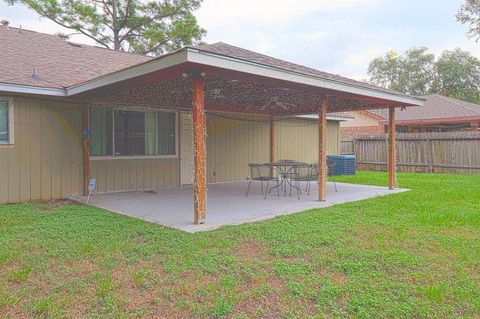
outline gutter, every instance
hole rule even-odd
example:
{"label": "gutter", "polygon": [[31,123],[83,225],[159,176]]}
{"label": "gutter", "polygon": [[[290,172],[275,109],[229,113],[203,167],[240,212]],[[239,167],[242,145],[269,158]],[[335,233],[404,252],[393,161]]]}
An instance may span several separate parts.
{"label": "gutter", "polygon": [[0,83],[0,92],[2,91],[14,93],[30,94],[43,95],[61,97],[66,97],[67,93],[65,89],[61,88],[53,88],[33,86],[16,84],[6,83]]}

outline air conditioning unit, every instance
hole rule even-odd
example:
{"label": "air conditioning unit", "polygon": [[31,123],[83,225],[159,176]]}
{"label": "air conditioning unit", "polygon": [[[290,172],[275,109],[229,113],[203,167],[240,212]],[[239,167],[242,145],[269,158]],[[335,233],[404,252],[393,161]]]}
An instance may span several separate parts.
{"label": "air conditioning unit", "polygon": [[330,175],[336,176],[347,175],[355,175],[356,171],[356,160],[355,155],[327,155],[327,162],[332,161],[336,162],[335,163],[331,172],[330,173],[329,171]]}

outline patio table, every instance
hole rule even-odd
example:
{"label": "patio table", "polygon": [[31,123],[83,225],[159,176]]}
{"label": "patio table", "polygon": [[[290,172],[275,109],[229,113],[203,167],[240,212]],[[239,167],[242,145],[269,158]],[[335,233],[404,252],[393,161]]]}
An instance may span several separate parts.
{"label": "patio table", "polygon": [[265,199],[269,193],[274,189],[279,189],[277,188],[283,187],[285,197],[286,196],[287,190],[287,185],[297,190],[301,193],[301,189],[291,183],[289,177],[295,175],[297,167],[308,165],[307,163],[290,160],[275,161],[277,162],[266,163],[264,164],[271,167],[276,170],[280,178],[280,182],[277,186],[273,187],[267,192],[265,192]]}

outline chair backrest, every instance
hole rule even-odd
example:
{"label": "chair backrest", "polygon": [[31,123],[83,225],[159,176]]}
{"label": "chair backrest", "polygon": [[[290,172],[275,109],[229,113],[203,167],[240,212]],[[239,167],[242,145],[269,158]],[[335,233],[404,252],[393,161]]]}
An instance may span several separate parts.
{"label": "chair backrest", "polygon": [[336,163],[337,162],[333,159],[329,158],[327,158],[327,166],[334,166]]}
{"label": "chair backrest", "polygon": [[294,167],[294,175],[296,179],[300,179],[304,180],[311,179],[312,177],[312,165],[306,164],[302,165],[299,165]]}
{"label": "chair backrest", "polygon": [[[328,159],[327,157],[327,168],[328,170],[327,175],[332,175],[335,167],[336,161],[332,159]],[[319,174],[319,168],[318,163],[316,163],[311,165],[312,169],[312,176],[318,176]]]}
{"label": "chair backrest", "polygon": [[272,168],[268,165],[262,164],[250,163],[248,164],[250,169],[251,179],[255,180],[256,179],[260,179],[270,177],[272,176]]}
{"label": "chair backrest", "polygon": [[335,165],[336,165],[336,161],[333,159],[327,158],[328,175],[330,176],[334,173]]}
{"label": "chair backrest", "polygon": [[285,159],[282,159],[277,161],[279,163],[299,163],[298,161],[294,160]]}

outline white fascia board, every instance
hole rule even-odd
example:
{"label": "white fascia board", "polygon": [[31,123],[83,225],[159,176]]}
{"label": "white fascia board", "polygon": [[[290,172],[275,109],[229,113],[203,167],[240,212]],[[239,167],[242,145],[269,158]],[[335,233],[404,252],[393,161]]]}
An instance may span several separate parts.
{"label": "white fascia board", "polygon": [[336,121],[353,121],[354,119],[350,117],[331,116],[330,117],[327,113],[327,120]]}
{"label": "white fascia board", "polygon": [[[329,115],[327,113],[326,119],[332,121],[353,121],[353,119],[354,118],[345,116],[346,117],[341,116],[337,116]],[[294,117],[302,119],[318,120],[319,116],[314,114],[309,114],[311,115],[297,115]]]}
{"label": "white fascia board", "polygon": [[301,84],[348,93],[388,100],[400,103],[411,104],[421,106],[423,105],[423,100],[414,97],[399,95],[378,90],[319,77],[295,72],[273,67],[248,61],[215,54],[191,48],[188,48],[188,61],[200,64],[252,74]]}
{"label": "white fascia board", "polygon": [[52,88],[32,86],[15,84],[7,83],[0,83],[0,92],[5,91],[5,92],[14,93],[32,94],[39,95],[56,96],[61,97],[65,97],[66,93],[65,89],[57,88]]}
{"label": "white fascia board", "polygon": [[94,89],[98,88],[133,78],[171,67],[183,63],[187,61],[187,55],[186,50],[182,50],[175,53],[159,58],[115,72],[83,83],[76,85],[67,88],[67,95],[70,96]]}

